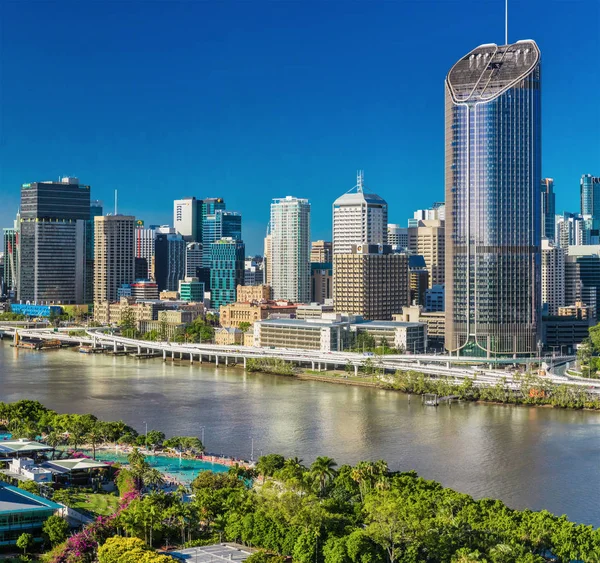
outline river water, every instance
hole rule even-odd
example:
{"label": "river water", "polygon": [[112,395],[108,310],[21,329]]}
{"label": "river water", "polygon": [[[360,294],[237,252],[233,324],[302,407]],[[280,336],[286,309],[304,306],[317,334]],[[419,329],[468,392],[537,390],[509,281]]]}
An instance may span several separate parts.
{"label": "river water", "polygon": [[149,429],[160,429],[168,435],[198,435],[205,426],[205,443],[210,452],[249,459],[254,444],[254,456],[271,452],[300,457],[307,463],[319,455],[333,456],[339,464],[368,459],[386,459],[391,469],[416,470],[420,475],[476,497],[495,497],[515,508],[547,509],[557,514],[565,514],[573,520],[600,526],[600,413],[551,409],[474,404],[433,407],[423,407],[420,398],[390,391],[331,384],[262,374],[245,374],[242,369],[192,365],[175,365],[157,360],[136,360],[131,358],[81,354],[71,350],[38,352],[13,349],[6,341],[0,344],[0,401],[35,399],[60,412],[92,413],[105,420],[123,420],[143,433],[146,420]]}

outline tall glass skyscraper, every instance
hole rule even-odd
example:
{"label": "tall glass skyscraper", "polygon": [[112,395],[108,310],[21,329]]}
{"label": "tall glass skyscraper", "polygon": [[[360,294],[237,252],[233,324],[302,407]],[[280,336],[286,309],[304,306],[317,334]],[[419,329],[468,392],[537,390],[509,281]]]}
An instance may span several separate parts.
{"label": "tall glass skyscraper", "polygon": [[541,181],[541,206],[542,236],[550,240],[554,240],[555,236],[555,203],[554,182],[552,178],[543,178]]}
{"label": "tall glass skyscraper", "polygon": [[600,177],[595,177],[590,174],[585,174],[581,176],[580,185],[581,213],[588,222],[588,227],[591,232],[590,239],[599,235],[600,223]]}
{"label": "tall glass skyscraper", "polygon": [[481,45],[460,59],[451,69],[446,79],[446,328],[445,346],[453,354],[483,356],[529,354],[536,353],[539,341],[541,315],[541,189],[541,95],[540,52],[534,40],[528,40],[502,46],[491,44]]}

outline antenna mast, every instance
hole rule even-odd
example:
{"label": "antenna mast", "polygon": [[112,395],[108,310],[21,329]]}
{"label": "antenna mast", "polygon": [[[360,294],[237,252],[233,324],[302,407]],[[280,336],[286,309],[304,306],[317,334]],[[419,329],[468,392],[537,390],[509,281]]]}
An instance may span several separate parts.
{"label": "antenna mast", "polygon": [[364,178],[364,171],[362,170],[358,170],[357,173],[357,193],[361,193],[363,192]]}
{"label": "antenna mast", "polygon": [[115,217],[117,215],[118,205],[118,191],[119,190],[115,189],[114,198],[114,213]]}
{"label": "antenna mast", "polygon": [[505,45],[508,45],[508,0],[505,0]]}

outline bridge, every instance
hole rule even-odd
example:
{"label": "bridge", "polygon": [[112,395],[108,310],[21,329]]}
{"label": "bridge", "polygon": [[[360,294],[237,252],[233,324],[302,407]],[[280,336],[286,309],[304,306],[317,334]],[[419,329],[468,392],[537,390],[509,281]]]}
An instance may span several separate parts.
{"label": "bridge", "polygon": [[[383,375],[400,371],[414,370],[433,377],[448,377],[456,383],[469,379],[479,386],[495,385],[500,382],[508,389],[520,389],[520,376],[512,370],[508,371],[486,367],[496,364],[503,365],[539,363],[540,358],[502,359],[492,360],[484,358],[458,357],[443,355],[420,355],[400,354],[380,356],[368,356],[353,352],[326,352],[279,348],[266,348],[198,343],[191,344],[137,340],[113,334],[107,327],[85,328],[85,335],[72,336],[67,333],[78,330],[83,332],[83,328],[70,327],[56,330],[45,328],[32,329],[13,327],[0,327],[0,332],[12,336],[17,331],[21,337],[37,339],[51,339],[75,345],[112,349],[113,353],[120,351],[140,356],[146,355],[161,356],[164,361],[171,360],[188,361],[191,365],[195,362],[213,362],[216,367],[241,364],[246,367],[248,359],[278,358],[317,371],[326,371],[330,369],[343,369],[350,365],[355,374],[370,361],[373,368],[379,370]],[[590,379],[558,374],[550,370],[545,379],[553,383],[565,383],[588,387],[592,393],[600,393],[600,379]],[[546,364],[559,365],[575,360],[574,356],[541,357]]]}

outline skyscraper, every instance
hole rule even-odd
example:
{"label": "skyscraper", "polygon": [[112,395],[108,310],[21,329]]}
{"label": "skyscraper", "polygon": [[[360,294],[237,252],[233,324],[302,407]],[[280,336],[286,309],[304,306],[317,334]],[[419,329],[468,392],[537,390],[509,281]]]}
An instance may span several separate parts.
{"label": "skyscraper", "polygon": [[117,300],[118,289],[125,284],[130,284],[134,281],[135,249],[135,217],[120,215],[95,216],[94,253],[94,303]]}
{"label": "skyscraper", "polygon": [[176,231],[182,235],[185,241],[189,242],[201,240],[201,214],[202,202],[193,197],[189,197],[181,199],[174,200],[174,215],[173,224]]}
{"label": "skyscraper", "polygon": [[7,295],[16,295],[17,287],[19,278],[18,273],[18,229],[20,225],[20,218],[14,222],[14,228],[3,228],[3,242],[4,256],[3,275],[4,285]]}
{"label": "skyscraper", "polygon": [[445,81],[446,99],[446,328],[445,346],[451,353],[467,355],[508,355],[536,353],[540,336],[541,302],[540,280],[541,268],[541,203],[540,198],[541,168],[541,97],[540,52],[534,40],[527,40],[508,45],[483,44],[463,57],[451,68]]}
{"label": "skyscraper", "polygon": [[244,281],[245,249],[243,241],[228,237],[214,242],[210,244],[211,267],[210,271],[211,281],[211,304],[212,308],[219,309],[220,307],[236,301],[236,290],[238,285],[242,285]]}
{"label": "skyscraper", "polygon": [[90,200],[90,217],[86,222],[86,269],[84,295],[85,295],[84,299],[85,303],[93,303],[93,275],[94,253],[94,221],[96,216],[101,216],[103,213],[103,202],[99,200]]}
{"label": "skyscraper", "polygon": [[198,269],[203,267],[203,244],[196,242],[187,243],[186,249],[185,264],[185,277],[198,277]]}
{"label": "skyscraper", "polygon": [[312,241],[311,247],[310,262],[323,263],[332,263],[332,243],[324,240],[320,240],[318,241]]}
{"label": "skyscraper", "polygon": [[203,220],[203,235],[202,235],[204,254],[203,255],[203,265],[206,269],[211,267],[211,254],[210,244],[223,238],[231,238],[235,240],[242,240],[242,218],[240,214],[236,212],[226,211],[222,209],[218,209],[212,214],[206,215]]}
{"label": "skyscraper", "polygon": [[66,177],[57,182],[36,182],[22,185],[19,248],[17,270],[19,274],[18,290],[17,295],[19,300],[48,302],[70,304],[83,303],[85,298],[86,254],[86,223],[90,218],[90,187],[79,184],[78,178]]}
{"label": "skyscraper", "polygon": [[272,278],[271,283],[274,299],[283,299],[294,302],[308,302],[310,298],[310,204],[307,199],[303,199],[289,196],[283,198],[275,198],[271,204],[270,223],[270,252],[267,263]]}
{"label": "skyscraper", "polygon": [[580,180],[580,188],[581,214],[591,216],[595,222],[600,222],[600,177],[595,177],[590,174],[583,174]]}
{"label": "skyscraper", "polygon": [[408,248],[412,253],[423,257],[429,274],[428,283],[430,289],[434,285],[442,285],[445,281],[445,230],[444,221],[439,219],[417,219],[415,225],[408,227]]}
{"label": "skyscraper", "polygon": [[554,181],[550,178],[543,178],[541,182],[541,213],[542,229],[541,227],[542,236],[553,242],[555,235],[555,204]]}
{"label": "skyscraper", "polygon": [[333,208],[333,253],[351,253],[352,245],[371,244],[387,244],[387,226],[388,209],[386,201],[376,194],[370,193],[364,193],[364,179],[363,172],[359,171],[357,175],[357,185],[334,201]]}
{"label": "skyscraper", "polygon": [[408,250],[408,229],[402,227],[398,224],[388,224],[387,227],[388,244],[392,246],[392,249],[396,252],[400,252]]}
{"label": "skyscraper", "polygon": [[566,252],[564,248],[559,247],[544,237],[542,240],[542,305],[546,308],[549,315],[557,315],[559,307],[565,306],[565,260]]}
{"label": "skyscraper", "polygon": [[156,226],[152,225],[145,227],[143,219],[136,221],[135,234],[135,257],[140,262],[144,261],[146,265],[146,272],[143,277],[149,279],[154,279],[154,264],[155,248]]}
{"label": "skyscraper", "polygon": [[155,267],[154,272],[159,291],[178,291],[179,281],[185,278],[185,267],[186,243],[182,235],[177,232],[175,228],[164,226],[156,229],[155,248],[155,254],[154,261]]}

